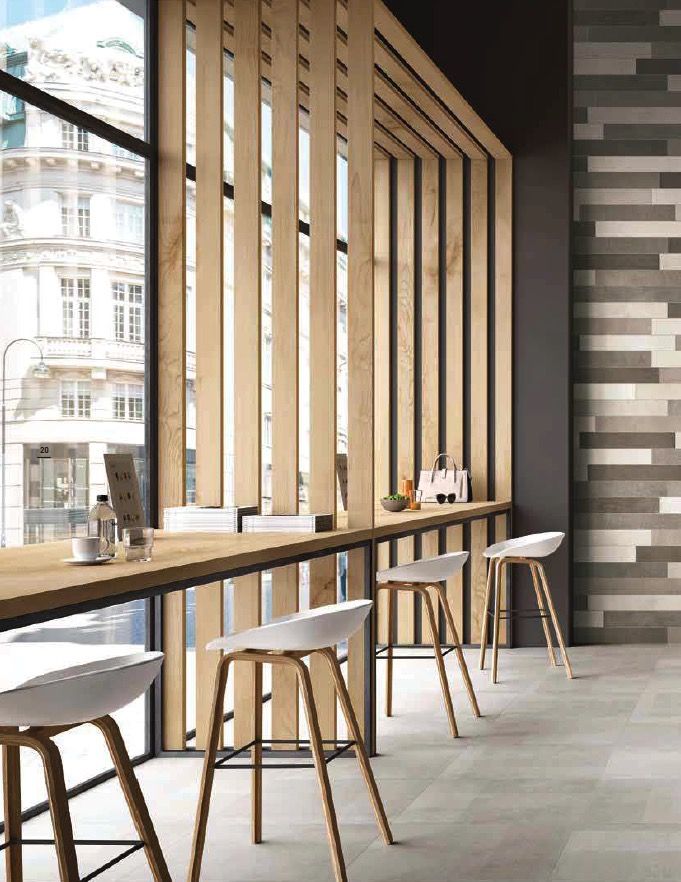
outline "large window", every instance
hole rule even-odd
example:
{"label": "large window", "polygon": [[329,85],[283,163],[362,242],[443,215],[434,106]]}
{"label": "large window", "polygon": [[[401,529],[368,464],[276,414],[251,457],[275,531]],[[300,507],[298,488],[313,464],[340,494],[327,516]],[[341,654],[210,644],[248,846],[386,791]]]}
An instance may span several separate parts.
{"label": "large window", "polygon": [[[103,456],[108,452],[131,452],[145,494],[148,452],[145,448],[145,300],[149,282],[145,236],[148,226],[148,187],[154,150],[146,139],[145,62],[145,0],[0,0],[0,198],[2,221],[0,228],[0,357],[6,349],[5,447],[1,462],[6,484],[5,504],[0,514],[9,546],[69,538],[87,530],[87,514],[97,495],[107,491]],[[144,647],[146,639],[146,603],[140,602],[0,635],[0,688],[12,679]],[[68,785],[80,783],[110,767],[100,737],[85,727],[60,736]],[[148,729],[143,697],[117,714],[127,745],[133,755],[145,754]],[[27,759],[23,802],[28,805],[43,798],[41,769]],[[34,369],[42,353],[50,375],[35,376]]]}

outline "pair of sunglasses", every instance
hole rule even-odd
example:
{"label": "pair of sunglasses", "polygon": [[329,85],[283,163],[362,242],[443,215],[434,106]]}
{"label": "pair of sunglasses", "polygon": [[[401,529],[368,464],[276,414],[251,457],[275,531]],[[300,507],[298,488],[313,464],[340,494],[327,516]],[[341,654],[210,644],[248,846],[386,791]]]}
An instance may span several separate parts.
{"label": "pair of sunglasses", "polygon": [[445,502],[450,503],[454,503],[456,500],[456,496],[454,493],[446,494],[441,493],[436,495],[436,501],[440,504],[444,504]]}

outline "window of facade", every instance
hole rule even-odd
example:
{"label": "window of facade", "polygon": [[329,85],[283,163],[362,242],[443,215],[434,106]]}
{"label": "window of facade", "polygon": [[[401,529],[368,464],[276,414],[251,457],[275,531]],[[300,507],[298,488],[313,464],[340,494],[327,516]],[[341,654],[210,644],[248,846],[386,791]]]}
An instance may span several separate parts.
{"label": "window of facade", "polygon": [[60,198],[61,218],[61,229],[62,235],[74,238],[89,238],[91,234],[91,218],[90,197],[71,194],[61,194]]}
{"label": "window of facade", "polygon": [[83,152],[89,152],[89,131],[62,120],[61,126],[62,140],[62,146],[66,149],[77,150]]}
{"label": "window of facade", "polygon": [[116,340],[139,343],[143,343],[144,326],[143,328],[144,296],[143,285],[139,283],[133,283],[115,280],[112,284],[113,318],[114,336]]}
{"label": "window of facade", "polygon": [[144,388],[142,384],[135,384],[115,383],[112,398],[112,411],[114,420],[143,421],[144,415]]}
{"label": "window of facade", "polygon": [[90,281],[89,277],[62,277],[61,282],[62,312],[62,332],[64,337],[89,338],[91,327],[91,310]]}
{"label": "window of facade", "polygon": [[63,418],[76,419],[91,419],[91,393],[89,381],[62,380],[61,385],[61,414]]}
{"label": "window of facade", "polygon": [[117,202],[115,213],[116,238],[123,241],[142,244],[144,237],[144,216],[143,205],[137,203],[125,202]]}

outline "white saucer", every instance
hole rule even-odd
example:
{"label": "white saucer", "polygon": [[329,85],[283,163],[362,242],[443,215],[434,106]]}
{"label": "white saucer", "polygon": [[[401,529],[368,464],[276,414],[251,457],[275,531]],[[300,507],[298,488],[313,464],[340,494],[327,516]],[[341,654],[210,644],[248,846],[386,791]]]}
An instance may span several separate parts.
{"label": "white saucer", "polygon": [[114,559],[106,556],[102,556],[92,560],[73,558],[62,559],[64,563],[75,566],[94,566],[108,563]]}

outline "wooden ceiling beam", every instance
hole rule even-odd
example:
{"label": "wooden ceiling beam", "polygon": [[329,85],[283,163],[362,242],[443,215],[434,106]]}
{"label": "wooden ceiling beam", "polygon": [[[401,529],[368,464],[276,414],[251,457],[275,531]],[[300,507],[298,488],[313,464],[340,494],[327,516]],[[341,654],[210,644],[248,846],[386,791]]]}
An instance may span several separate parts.
{"label": "wooden ceiling beam", "polygon": [[[375,28],[385,41],[429,88],[459,121],[462,125],[493,158],[506,159],[510,158],[509,151],[468,103],[449,80],[389,10],[381,0],[373,0]],[[340,3],[338,14],[339,26],[342,18]]]}

